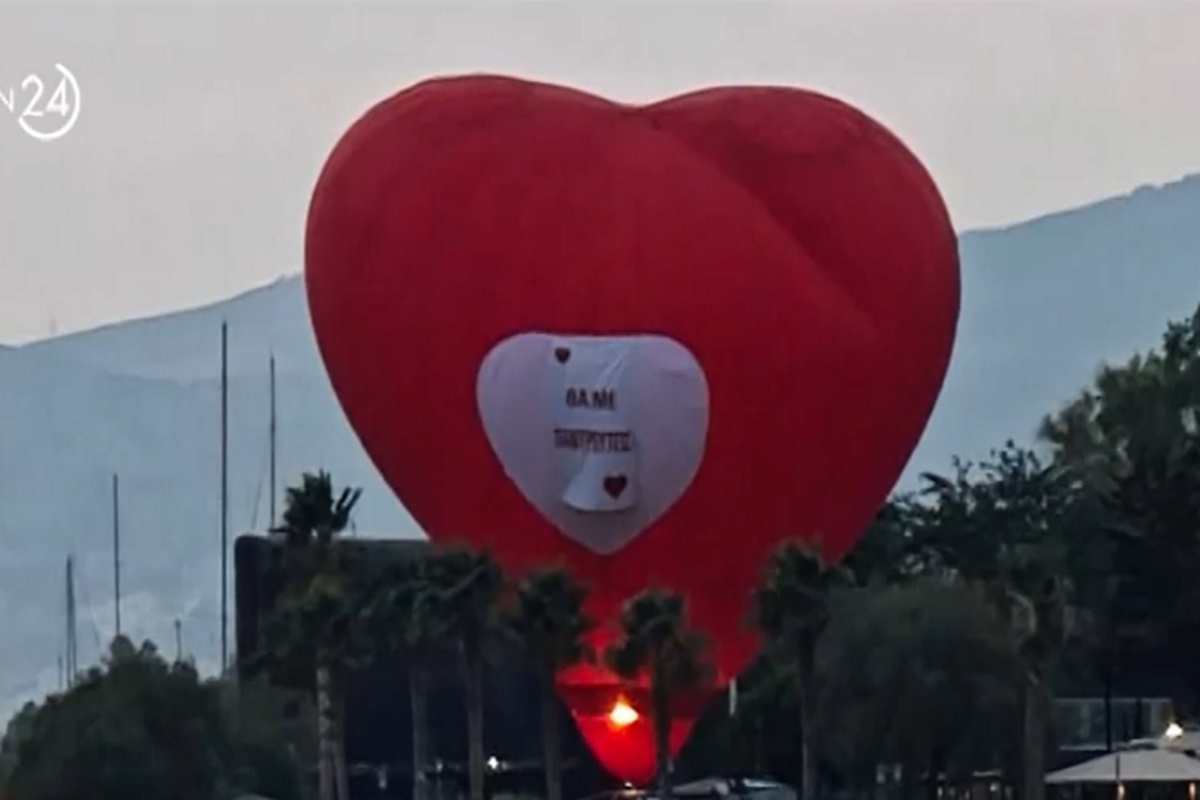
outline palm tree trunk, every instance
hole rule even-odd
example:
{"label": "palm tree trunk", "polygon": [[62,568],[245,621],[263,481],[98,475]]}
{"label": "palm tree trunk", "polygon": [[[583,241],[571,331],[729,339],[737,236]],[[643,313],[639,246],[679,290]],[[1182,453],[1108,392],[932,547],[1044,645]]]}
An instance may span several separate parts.
{"label": "palm tree trunk", "polygon": [[429,800],[428,782],[425,770],[429,761],[428,738],[428,700],[427,696],[428,686],[427,674],[415,656],[410,662],[409,675],[410,700],[411,704],[413,791],[413,800]]}
{"label": "palm tree trunk", "polygon": [[815,737],[813,729],[814,712],[813,705],[815,690],[813,683],[815,652],[815,647],[806,642],[802,644],[797,665],[797,688],[801,745],[801,785],[800,800],[814,800],[816,793],[816,778]]}
{"label": "palm tree trunk", "polygon": [[335,793],[334,746],[333,741],[331,691],[331,671],[322,661],[316,670],[317,726],[318,782],[318,800],[337,800]]}
{"label": "palm tree trunk", "polygon": [[338,793],[338,800],[349,800],[348,772],[346,767],[345,724],[346,717],[345,710],[346,705],[344,688],[339,681],[334,683],[334,693],[331,704],[335,713],[334,762],[335,779]]}
{"label": "palm tree trunk", "polygon": [[927,800],[937,800],[941,796],[942,784],[942,776],[946,769],[946,760],[941,746],[935,746],[930,756],[927,787]]}
{"label": "palm tree trunk", "polygon": [[485,800],[483,692],[482,688],[483,670],[482,659],[478,653],[468,651],[464,655],[467,721],[470,800]]}
{"label": "palm tree trunk", "polygon": [[559,708],[554,687],[554,674],[552,669],[543,678],[541,705],[543,737],[544,741],[544,760],[547,800],[562,800],[562,791],[561,782],[562,764],[561,745],[559,727]]}
{"label": "palm tree trunk", "polygon": [[670,700],[669,688],[656,668],[651,670],[651,694],[652,718],[658,788],[658,800],[671,800],[673,791],[669,732],[671,723]]}
{"label": "palm tree trunk", "polygon": [[1022,791],[1021,800],[1043,800],[1045,783],[1045,729],[1041,685],[1035,673],[1027,670],[1022,679]]}

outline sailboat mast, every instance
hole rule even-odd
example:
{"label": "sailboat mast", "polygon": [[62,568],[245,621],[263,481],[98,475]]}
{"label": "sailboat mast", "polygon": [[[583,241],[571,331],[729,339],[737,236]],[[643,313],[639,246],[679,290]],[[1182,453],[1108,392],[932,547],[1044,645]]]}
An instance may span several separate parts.
{"label": "sailboat mast", "polygon": [[115,635],[120,636],[122,631],[121,622],[121,573],[120,550],[120,522],[119,499],[119,477],[115,472],[112,476],[112,520],[114,585],[115,629]]}
{"label": "sailboat mast", "polygon": [[275,359],[272,353],[269,361],[270,391],[270,439],[269,470],[269,530],[273,530],[276,525],[276,501],[277,485],[276,481],[277,451],[277,417],[276,394],[276,366]]}
{"label": "sailboat mast", "polygon": [[66,586],[67,624],[66,637],[66,685],[68,689],[73,688],[78,669],[77,650],[76,606],[74,588],[74,556],[68,556],[66,564]]}
{"label": "sailboat mast", "polygon": [[221,422],[220,462],[221,544],[221,668],[222,674],[228,665],[228,498],[228,325],[224,321],[221,328]]}

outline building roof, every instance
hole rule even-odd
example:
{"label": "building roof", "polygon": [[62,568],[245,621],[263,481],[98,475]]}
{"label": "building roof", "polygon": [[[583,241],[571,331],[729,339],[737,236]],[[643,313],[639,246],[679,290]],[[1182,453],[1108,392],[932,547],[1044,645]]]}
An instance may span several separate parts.
{"label": "building roof", "polygon": [[1156,748],[1149,749],[1117,751],[1047,775],[1045,783],[1052,784],[1178,783],[1200,782],[1200,760],[1179,752]]}

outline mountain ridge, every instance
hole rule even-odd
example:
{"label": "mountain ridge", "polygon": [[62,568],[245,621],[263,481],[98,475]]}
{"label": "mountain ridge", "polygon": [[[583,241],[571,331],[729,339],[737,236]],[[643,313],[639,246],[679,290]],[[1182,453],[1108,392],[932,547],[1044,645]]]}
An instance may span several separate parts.
{"label": "mountain ridge", "polygon": [[1130,201],[1149,195],[1153,195],[1160,199],[1186,195],[1189,203],[1192,199],[1189,192],[1200,191],[1200,171],[1192,173],[1187,173],[1173,180],[1160,183],[1146,183],[1126,192],[1106,197],[1090,202],[1007,223],[972,228],[959,235],[983,236],[992,234],[1009,232],[1015,229],[1040,224],[1061,222],[1077,216],[1105,209],[1123,207]]}
{"label": "mountain ridge", "polygon": [[[107,338],[119,334],[123,337],[153,326],[206,318],[216,327],[223,320],[231,320],[231,337],[235,334],[234,323],[249,311],[263,316],[267,305],[282,305],[304,294],[302,272],[291,271],[280,274],[269,282],[254,285],[227,298],[177,310],[105,324],[79,331],[35,340],[19,345],[0,345],[0,349],[21,350],[58,349],[86,339],[93,348]],[[968,230],[960,233],[960,242],[987,241],[995,237],[1040,230],[1047,226],[1075,225],[1076,220],[1085,220],[1098,213],[1126,212],[1137,209],[1142,200],[1151,199],[1154,214],[1162,214],[1164,202],[1182,202],[1184,212],[1195,214],[1195,201],[1200,195],[1200,171],[1160,184],[1144,184],[1128,192],[1081,205],[1002,225]],[[113,371],[129,369],[120,356],[94,356],[84,360]],[[289,337],[297,332],[294,326],[279,331],[272,341],[280,342],[279,352],[289,353]],[[217,343],[212,343],[209,349],[213,376],[219,368]],[[253,373],[257,368],[240,362],[229,366],[232,373],[244,368]],[[306,334],[300,339],[311,339],[306,311],[300,327]],[[295,352],[296,359],[286,361],[289,366],[310,353]],[[286,367],[277,355],[277,370]]]}

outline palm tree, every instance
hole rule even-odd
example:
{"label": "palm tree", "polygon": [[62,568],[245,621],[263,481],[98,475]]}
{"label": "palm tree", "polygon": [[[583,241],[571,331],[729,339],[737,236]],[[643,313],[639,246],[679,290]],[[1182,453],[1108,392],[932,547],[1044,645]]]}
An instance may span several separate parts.
{"label": "palm tree", "polygon": [[838,567],[825,564],[817,548],[799,541],[787,541],[773,552],[768,562],[763,582],[754,592],[752,597],[754,621],[764,637],[768,648],[775,656],[794,670],[800,718],[801,762],[801,800],[813,800],[816,785],[814,726],[816,689],[814,683],[816,647],[831,618],[830,597],[834,589],[853,582],[848,572]]}
{"label": "palm tree", "polygon": [[561,800],[562,759],[559,726],[560,707],[555,692],[556,677],[563,668],[594,659],[594,653],[584,639],[595,623],[583,613],[583,609],[588,592],[587,587],[575,581],[564,567],[552,567],[531,571],[516,584],[514,601],[505,621],[527,660],[538,670],[542,684],[541,706],[547,800]]}
{"label": "palm tree", "polygon": [[411,710],[413,791],[413,800],[428,800],[429,794],[425,771],[430,759],[428,715],[428,660],[446,634],[434,611],[426,557],[400,555],[383,569],[379,586],[372,594],[371,607],[367,611],[372,631],[371,639],[382,653],[401,655],[408,668]]}
{"label": "palm tree", "polygon": [[1051,661],[1073,634],[1070,622],[1073,610],[1071,603],[1072,588],[1069,580],[1054,572],[1052,566],[1035,551],[1028,553],[1015,549],[1011,557],[1001,561],[1002,575],[987,588],[994,598],[994,603],[1006,618],[1019,657],[1022,758],[1022,799],[1039,800],[1044,797],[1047,717],[1050,697],[1045,674]]}
{"label": "palm tree", "polygon": [[504,574],[489,552],[462,548],[451,548],[437,553],[426,562],[428,591],[424,594],[428,618],[438,620],[446,639],[457,644],[465,688],[468,740],[470,800],[484,800],[485,787],[483,681],[485,666],[499,635],[498,604],[505,585]]}
{"label": "palm tree", "polygon": [[711,666],[705,661],[707,642],[703,634],[689,627],[685,600],[679,593],[661,589],[648,589],[628,600],[620,616],[621,637],[606,649],[603,657],[610,669],[623,679],[631,682],[648,677],[654,737],[659,798],[669,800],[672,790],[670,739],[672,700],[678,692],[707,684],[712,678]]}
{"label": "palm tree", "polygon": [[344,676],[356,646],[355,626],[360,598],[353,596],[339,537],[350,526],[353,510],[361,495],[361,490],[346,488],[336,494],[328,472],[304,473],[299,486],[288,488],[282,523],[274,532],[283,535],[283,579],[282,606],[275,622],[274,649],[287,660],[303,658],[313,669],[317,707],[318,781],[320,800],[348,800],[348,781],[344,760],[343,700]]}

